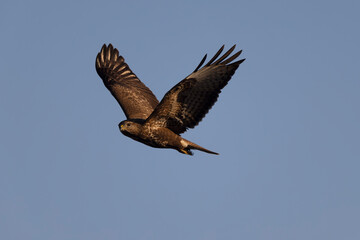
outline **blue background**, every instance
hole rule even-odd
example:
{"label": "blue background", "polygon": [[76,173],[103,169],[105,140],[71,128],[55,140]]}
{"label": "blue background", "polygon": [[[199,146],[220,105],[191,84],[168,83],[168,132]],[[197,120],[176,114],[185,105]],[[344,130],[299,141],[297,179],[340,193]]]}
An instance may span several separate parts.
{"label": "blue background", "polygon": [[[159,240],[266,239],[283,240],[326,239],[360,239],[360,138],[360,60],[359,1],[306,1],[143,1],[21,1],[11,0],[0,3],[0,69],[1,73],[0,100],[0,239],[60,239],[154,239]],[[199,126],[185,133],[184,137],[220,154],[215,156],[196,151],[192,158],[172,150],[153,149],[127,138],[119,132],[117,124],[126,117],[95,72],[95,56],[105,42],[117,47],[135,73],[160,99],[174,85],[194,70],[205,53],[212,55],[224,44],[228,48],[236,43],[246,59],[222,93],[217,103]]]}

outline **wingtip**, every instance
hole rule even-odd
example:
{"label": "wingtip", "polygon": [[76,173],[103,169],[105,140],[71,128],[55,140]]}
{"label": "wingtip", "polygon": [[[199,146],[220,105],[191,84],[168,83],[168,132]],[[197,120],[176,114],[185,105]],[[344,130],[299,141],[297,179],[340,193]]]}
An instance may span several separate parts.
{"label": "wingtip", "polygon": [[236,44],[235,44],[228,50],[230,51],[231,49],[231,53],[236,47]]}
{"label": "wingtip", "polygon": [[110,49],[111,50],[115,49],[114,48],[112,44],[111,43],[107,44],[105,43],[102,45],[101,52],[105,52],[105,51]]}
{"label": "wingtip", "polygon": [[108,46],[104,43],[102,46],[101,51],[99,52],[104,53],[107,47]]}
{"label": "wingtip", "polygon": [[207,57],[207,54],[205,54],[205,55],[199,64],[193,72],[199,71],[197,70],[202,66],[205,61]]}
{"label": "wingtip", "polygon": [[225,46],[225,44],[223,44],[219,50],[220,53],[224,50]]}

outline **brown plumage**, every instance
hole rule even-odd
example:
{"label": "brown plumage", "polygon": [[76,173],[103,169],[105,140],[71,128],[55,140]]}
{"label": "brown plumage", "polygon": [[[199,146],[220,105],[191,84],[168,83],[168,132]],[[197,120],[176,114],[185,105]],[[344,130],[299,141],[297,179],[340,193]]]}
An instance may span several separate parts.
{"label": "brown plumage", "polygon": [[206,59],[206,54],[197,67],[191,74],[168,91],[159,104],[155,96],[136,76],[124,61],[124,57],[120,56],[118,50],[109,43],[109,47],[104,44],[96,59],[96,68],[97,72],[102,79],[105,85],[121,106],[126,116],[127,120],[123,121],[119,124],[120,131],[125,135],[152,147],[163,148],[172,148],[177,150],[182,153],[192,155],[191,149],[195,149],[213,154],[217,154],[183,138],[179,134],[184,132],[189,128],[193,128],[199,123],[212,107],[216,101],[222,88],[224,88],[238,67],[245,59],[230,63],[241,54],[241,50],[228,58],[235,48],[235,45],[227,51],[224,55],[217,59],[225,47],[223,46],[205,66],[201,67]]}
{"label": "brown plumage", "polygon": [[98,74],[102,79],[105,85],[121,106],[125,114],[127,119],[146,119],[153,111],[159,102],[151,90],[144,85],[131,70],[128,65],[124,62],[124,58],[120,56],[118,50],[110,44],[109,46],[103,45],[101,52],[97,55],[96,62],[96,69]]}

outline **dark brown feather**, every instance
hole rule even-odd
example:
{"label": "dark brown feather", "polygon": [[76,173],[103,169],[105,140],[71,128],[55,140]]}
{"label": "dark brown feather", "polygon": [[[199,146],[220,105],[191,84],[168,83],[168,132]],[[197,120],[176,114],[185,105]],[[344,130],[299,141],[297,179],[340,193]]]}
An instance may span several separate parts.
{"label": "dark brown feather", "polygon": [[227,60],[226,57],[228,57],[236,46],[234,46],[215,62],[216,58],[219,56],[223,49],[223,46],[215,55],[203,68],[199,69],[206,59],[204,58],[194,72],[172,88],[171,90],[166,93],[164,97],[154,111],[149,117],[145,123],[153,126],[166,127],[178,134],[185,132],[189,128],[195,127],[203,118],[208,112],[217,100],[222,88],[224,88],[238,67],[245,59],[229,64],[233,60],[240,55],[241,51],[236,53]]}
{"label": "dark brown feather", "polygon": [[96,59],[96,70],[98,74],[102,79],[105,85],[118,102],[126,115],[127,119],[146,119],[152,113],[154,109],[159,103],[157,99],[150,89],[143,84],[131,70],[125,62],[123,57],[119,55],[118,50],[111,45],[107,46],[104,44]]}

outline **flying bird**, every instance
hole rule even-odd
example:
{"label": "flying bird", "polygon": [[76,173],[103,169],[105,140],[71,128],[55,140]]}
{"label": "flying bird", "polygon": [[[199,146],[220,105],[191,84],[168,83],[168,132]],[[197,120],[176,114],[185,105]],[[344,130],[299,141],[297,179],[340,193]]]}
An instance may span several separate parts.
{"label": "flying bird", "polygon": [[188,128],[194,128],[204,117],[215,103],[221,91],[227,84],[238,67],[245,59],[232,62],[241,54],[241,50],[230,56],[236,45],[229,49],[226,53],[219,57],[225,47],[223,45],[207,64],[203,65],[206,59],[207,55],[204,56],[200,63],[192,73],[167,92],[160,103],[150,89],[144,85],[132,71],[126,63],[123,57],[119,55],[119,51],[110,44],[106,47],[105,43],[96,58],[96,71],[103,81],[104,84],[120,105],[126,116],[126,120],[119,123],[119,129],[125,135],[135,140],[155,148],[171,148],[188,155],[193,155],[191,148],[212,154],[218,154],[181,137],[180,134],[184,133]]}

